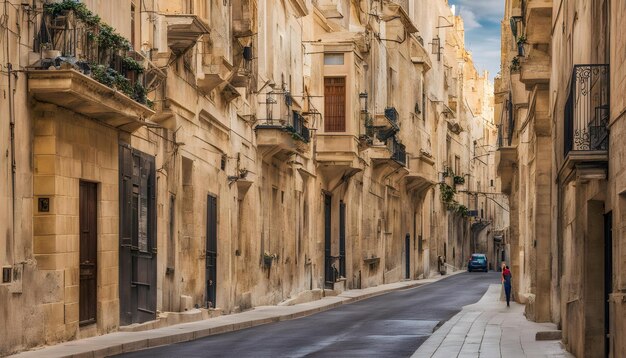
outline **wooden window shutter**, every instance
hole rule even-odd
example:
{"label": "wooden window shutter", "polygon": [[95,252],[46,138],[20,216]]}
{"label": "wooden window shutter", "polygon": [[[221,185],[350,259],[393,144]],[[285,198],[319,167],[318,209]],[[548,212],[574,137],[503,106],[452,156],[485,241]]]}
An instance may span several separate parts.
{"label": "wooden window shutter", "polygon": [[324,95],[325,99],[324,128],[325,132],[346,132],[346,97],[345,78],[341,77],[327,77],[324,79],[325,85]]}

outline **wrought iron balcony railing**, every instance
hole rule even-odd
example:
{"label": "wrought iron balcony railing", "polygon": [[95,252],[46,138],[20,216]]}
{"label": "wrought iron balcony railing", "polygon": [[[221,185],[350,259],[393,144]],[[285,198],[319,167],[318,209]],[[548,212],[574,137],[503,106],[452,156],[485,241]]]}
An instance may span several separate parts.
{"label": "wrought iron balcony railing", "polygon": [[385,116],[394,126],[398,126],[399,113],[398,112],[395,107],[389,107],[385,108]]}
{"label": "wrought iron balcony railing", "polygon": [[268,119],[263,119],[259,120],[255,130],[272,129],[279,129],[292,134],[293,139],[299,140],[308,144],[310,140],[310,129],[306,126],[304,118],[298,111],[292,111],[292,114],[288,120]]}
{"label": "wrought iron balcony railing", "polygon": [[305,124],[304,117],[299,113],[295,111],[293,113],[293,133],[297,135],[303,141],[307,143],[310,141],[310,131]]}
{"label": "wrought iron balcony railing", "polygon": [[564,121],[564,153],[566,157],[570,151],[607,151],[609,144],[609,134],[608,125],[610,110],[610,93],[609,64],[595,64],[593,65],[575,65],[573,70],[570,87],[570,93],[565,106]]}
{"label": "wrought iron balcony railing", "polygon": [[403,165],[406,165],[406,148],[404,144],[399,143],[395,136],[388,139],[387,143],[388,147],[392,154],[391,159]]}

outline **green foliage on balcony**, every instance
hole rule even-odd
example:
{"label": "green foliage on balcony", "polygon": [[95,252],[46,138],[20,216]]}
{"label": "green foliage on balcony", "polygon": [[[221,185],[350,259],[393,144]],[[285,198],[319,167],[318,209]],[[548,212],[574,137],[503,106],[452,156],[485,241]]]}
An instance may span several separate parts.
{"label": "green foliage on balcony", "polygon": [[[89,10],[85,4],[75,0],[64,0],[60,2],[44,4],[44,15],[49,16],[51,21],[62,19],[67,20],[67,15],[72,13],[75,19],[81,22],[84,27],[86,38],[84,52],[78,60],[88,64],[89,71],[85,70],[85,74],[90,76],[95,80],[107,86],[118,90],[139,103],[150,106],[152,102],[147,100],[147,91],[137,76],[145,71],[143,65],[127,54],[132,48],[131,43],[108,24],[102,22],[100,17]],[[54,31],[72,31],[72,29],[55,29],[50,36],[51,41],[54,42],[54,37],[61,35]],[[50,47],[51,43],[47,43],[45,47]],[[77,56],[72,51],[71,56]],[[69,55],[64,52],[64,56]]]}

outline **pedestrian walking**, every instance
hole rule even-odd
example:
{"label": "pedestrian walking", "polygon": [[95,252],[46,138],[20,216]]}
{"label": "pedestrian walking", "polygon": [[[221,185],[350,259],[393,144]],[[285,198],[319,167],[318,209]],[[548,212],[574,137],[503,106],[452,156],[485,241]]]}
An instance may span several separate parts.
{"label": "pedestrian walking", "polygon": [[510,305],[511,287],[511,281],[512,275],[510,270],[508,266],[504,266],[504,268],[502,274],[502,280],[505,292],[506,297],[507,307],[511,306]]}

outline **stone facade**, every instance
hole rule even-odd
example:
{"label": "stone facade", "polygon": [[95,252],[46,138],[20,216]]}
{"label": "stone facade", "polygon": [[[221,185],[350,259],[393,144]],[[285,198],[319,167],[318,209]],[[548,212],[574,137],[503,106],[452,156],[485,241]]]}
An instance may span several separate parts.
{"label": "stone facade", "polygon": [[[279,3],[268,0],[199,1],[193,0],[115,1],[88,1],[73,10],[27,5],[8,7],[7,47],[1,47],[2,71],[0,106],[11,121],[0,128],[0,144],[7,154],[2,172],[0,223],[0,263],[6,276],[0,286],[0,323],[0,354],[6,354],[41,345],[106,333],[183,311],[205,314],[225,314],[297,298],[434,275],[441,271],[464,268],[471,252],[486,252],[493,263],[508,255],[506,201],[498,196],[492,147],[496,144],[492,89],[486,73],[479,73],[464,45],[463,23],[444,0],[432,2],[385,1],[376,5],[366,1],[292,0]],[[134,51],[94,52],[85,31],[95,22],[85,11],[98,15],[102,22],[95,36],[106,36],[107,24],[121,37],[98,37],[118,43],[125,37]],[[72,31],[81,42],[55,42],[61,31]],[[99,72],[93,62],[119,70],[119,75]],[[75,59],[91,62],[89,71]],[[18,45],[36,38],[31,48]]]}
{"label": "stone facade", "polygon": [[624,4],[614,1],[508,1],[502,28],[502,76],[496,83],[496,94],[501,93],[501,98],[496,100],[496,113],[503,113],[499,123],[504,141],[499,150],[498,171],[503,189],[508,193],[511,206],[511,259],[515,280],[514,287],[518,300],[527,302],[527,317],[537,321],[553,321],[562,328],[564,345],[578,357],[620,357],[625,355],[623,316],[623,257],[621,201],[621,168],[620,121],[624,103],[621,87],[623,82],[622,63],[619,17],[624,11]]}

